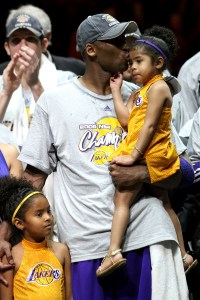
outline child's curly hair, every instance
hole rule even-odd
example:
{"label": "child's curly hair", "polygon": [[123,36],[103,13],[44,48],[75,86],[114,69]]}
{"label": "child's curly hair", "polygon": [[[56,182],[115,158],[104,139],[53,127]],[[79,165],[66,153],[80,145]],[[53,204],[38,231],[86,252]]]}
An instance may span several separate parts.
{"label": "child's curly hair", "polygon": [[[36,190],[30,182],[23,178],[19,178],[8,176],[4,176],[6,177],[0,177],[0,216],[3,221],[7,221],[10,225],[12,227],[13,235],[11,241],[12,244],[14,244],[20,240],[21,240],[22,236],[22,234],[20,230],[15,227],[12,223],[12,217],[15,210],[22,200],[25,197],[32,192]],[[15,216],[21,219],[24,220],[24,216],[29,207],[31,202],[32,202],[32,197],[26,201],[19,210]]]}
{"label": "child's curly hair", "polygon": [[[167,67],[168,63],[175,57],[179,48],[177,40],[175,35],[173,31],[170,29],[164,26],[155,25],[150,28],[146,29],[141,37],[136,40],[133,45],[133,49],[141,49],[147,54],[151,56],[153,62],[155,62],[160,55],[161,51],[164,55],[165,60],[164,61],[163,70]],[[157,47],[160,49],[160,51],[156,50],[156,46]],[[151,47],[153,43],[154,47]],[[140,42],[143,41],[143,43]]]}

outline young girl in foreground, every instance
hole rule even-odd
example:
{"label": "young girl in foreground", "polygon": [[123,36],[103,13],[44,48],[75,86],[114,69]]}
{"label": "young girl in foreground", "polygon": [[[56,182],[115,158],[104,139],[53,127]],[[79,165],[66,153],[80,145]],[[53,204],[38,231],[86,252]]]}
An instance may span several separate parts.
{"label": "young girl in foreground", "polygon": [[[10,270],[5,272],[5,277],[8,282],[8,286],[0,285],[0,299],[9,300],[15,299],[16,300],[38,299],[47,300],[72,300],[71,281],[71,265],[69,252],[67,247],[63,244],[51,241],[48,238],[52,231],[53,219],[48,201],[42,193],[34,189],[32,185],[23,179],[18,179],[14,177],[5,177],[0,179],[0,210],[4,220],[8,221],[13,226],[13,240],[10,242],[13,244],[12,253],[15,264],[15,270]],[[3,259],[6,264],[6,256]]]}
{"label": "young girl in foreground", "polygon": [[[108,159],[108,160],[121,165],[132,165],[138,163],[147,165],[150,174],[151,184],[162,180],[180,171],[180,160],[174,145],[171,142],[171,131],[170,124],[171,118],[172,92],[169,86],[163,78],[163,71],[167,68],[167,64],[170,58],[174,56],[178,47],[175,36],[172,31],[164,27],[158,26],[153,26],[149,35],[145,34],[139,39],[134,42],[129,54],[133,78],[133,82],[143,87],[130,96],[126,107],[123,102],[121,94],[122,74],[118,74],[110,79],[110,86],[112,91],[115,109],[117,117],[123,127],[128,129],[128,134],[119,147]],[[101,265],[97,270],[97,276],[99,277],[107,275],[126,263],[126,259],[122,257],[120,246],[129,220],[129,208],[136,199],[142,184],[138,184],[133,191],[122,191],[116,190],[114,201],[115,205],[115,210],[112,225],[110,246],[108,252]],[[170,203],[166,189],[159,192],[165,208],[169,214],[175,227],[185,267],[188,271],[192,264],[194,264],[192,256],[186,253],[180,224],[176,215],[172,209]]]}

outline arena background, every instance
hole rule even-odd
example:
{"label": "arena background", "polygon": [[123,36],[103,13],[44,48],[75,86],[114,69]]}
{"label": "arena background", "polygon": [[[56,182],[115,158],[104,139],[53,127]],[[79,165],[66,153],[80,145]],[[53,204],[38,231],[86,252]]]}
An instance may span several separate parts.
{"label": "arena background", "polygon": [[173,75],[177,75],[179,68],[187,59],[200,50],[200,0],[154,0],[150,1],[142,0],[60,0],[43,0],[28,2],[29,1],[7,0],[2,6],[0,12],[0,63],[8,59],[3,46],[5,38],[5,23],[9,10],[17,7],[22,4],[32,4],[40,7],[45,10],[52,20],[53,34],[52,45],[49,49],[55,55],[80,57],[75,48],[75,40],[76,30],[80,22],[89,15],[104,12],[109,13],[116,17],[119,21],[125,21],[132,20],[136,21],[141,31],[155,24],[163,25],[172,29],[176,33],[180,48],[176,60],[171,64],[170,69]]}

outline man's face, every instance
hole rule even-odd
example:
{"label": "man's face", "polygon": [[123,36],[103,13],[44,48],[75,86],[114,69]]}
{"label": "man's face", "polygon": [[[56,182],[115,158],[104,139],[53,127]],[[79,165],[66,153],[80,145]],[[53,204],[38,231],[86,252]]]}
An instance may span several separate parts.
{"label": "man's face", "polygon": [[128,67],[128,52],[125,46],[125,39],[123,34],[119,37],[111,40],[100,41],[96,41],[94,44],[96,48],[97,55],[97,59],[99,64],[102,68],[103,70],[112,74],[114,74],[117,72],[121,72],[125,71]]}
{"label": "man's face", "polygon": [[21,29],[17,30],[12,34],[11,35],[5,43],[4,46],[7,53],[12,58],[15,53],[18,53],[22,46],[25,45],[29,47],[35,51],[39,59],[40,59],[41,55],[44,50],[44,46],[45,47],[42,40],[33,33],[30,31],[26,29]]}

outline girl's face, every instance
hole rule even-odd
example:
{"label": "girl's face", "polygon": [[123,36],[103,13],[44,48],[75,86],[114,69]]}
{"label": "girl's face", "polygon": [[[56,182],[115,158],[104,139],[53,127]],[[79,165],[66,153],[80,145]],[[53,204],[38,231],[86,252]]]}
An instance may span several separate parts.
{"label": "girl's face", "polygon": [[159,68],[158,70],[157,65],[152,63],[152,58],[143,52],[143,50],[137,49],[132,49],[129,54],[130,60],[131,69],[132,73],[133,81],[135,84],[142,85],[140,84],[144,85],[152,78],[156,75],[160,73]]}
{"label": "girl's face", "polygon": [[35,196],[31,203],[29,208],[25,214],[24,219],[22,222],[23,227],[22,228],[24,238],[30,241],[35,242],[40,242],[46,237],[50,235],[53,227],[53,218],[48,200],[42,195],[39,194]]}

